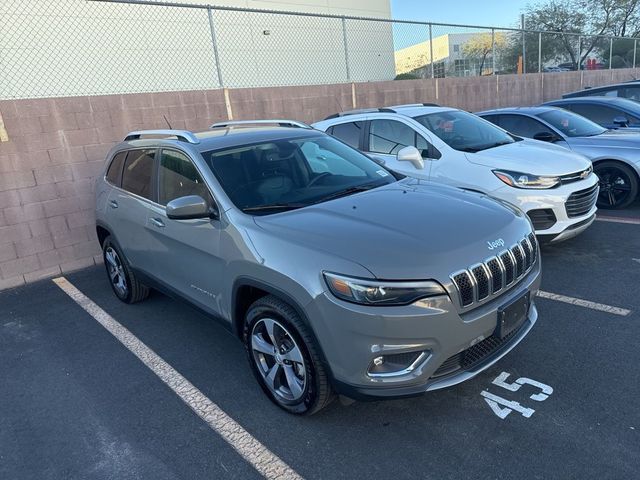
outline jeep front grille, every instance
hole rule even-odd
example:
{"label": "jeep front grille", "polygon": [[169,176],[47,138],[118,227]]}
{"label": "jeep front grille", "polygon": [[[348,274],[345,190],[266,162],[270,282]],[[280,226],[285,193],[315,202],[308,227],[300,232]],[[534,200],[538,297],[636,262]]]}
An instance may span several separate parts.
{"label": "jeep front grille", "polygon": [[514,284],[531,270],[537,260],[538,246],[535,235],[531,233],[518,243],[481,263],[472,266],[467,269],[454,273],[450,277],[457,292],[460,304],[463,308],[467,308],[492,296],[504,289]]}

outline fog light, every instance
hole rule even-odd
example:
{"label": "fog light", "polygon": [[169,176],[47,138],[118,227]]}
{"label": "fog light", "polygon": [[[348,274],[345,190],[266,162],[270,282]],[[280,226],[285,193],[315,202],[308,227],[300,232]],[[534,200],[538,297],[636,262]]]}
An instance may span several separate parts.
{"label": "fog light", "polygon": [[368,369],[368,375],[371,377],[388,377],[401,376],[411,372],[428,358],[430,353],[429,351],[416,351],[403,353],[383,355],[374,357]]}
{"label": "fog light", "polygon": [[384,358],[383,356],[379,356],[375,358],[374,357],[373,362],[375,366],[379,366],[383,364],[384,362]]}

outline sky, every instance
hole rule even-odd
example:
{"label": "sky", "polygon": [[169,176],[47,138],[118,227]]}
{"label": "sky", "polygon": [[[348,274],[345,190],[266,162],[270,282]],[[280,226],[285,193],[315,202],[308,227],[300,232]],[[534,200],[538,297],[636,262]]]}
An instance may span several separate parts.
{"label": "sky", "polygon": [[525,6],[529,3],[536,3],[531,0],[391,0],[392,18],[447,23],[510,27],[519,26],[520,16]]}

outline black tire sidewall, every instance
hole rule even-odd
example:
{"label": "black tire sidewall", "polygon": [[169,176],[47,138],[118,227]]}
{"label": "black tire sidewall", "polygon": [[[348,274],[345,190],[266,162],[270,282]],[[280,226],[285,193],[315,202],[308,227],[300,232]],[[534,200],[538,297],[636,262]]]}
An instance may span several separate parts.
{"label": "black tire sidewall", "polygon": [[630,167],[622,163],[615,161],[604,161],[606,162],[601,162],[595,165],[594,171],[598,176],[598,171],[604,168],[614,168],[619,170],[630,179],[630,189],[629,196],[626,201],[618,205],[614,206],[607,204],[603,204],[601,205],[599,201],[600,195],[598,195],[597,207],[602,209],[609,210],[622,209],[627,207],[632,203],[633,203],[638,195],[638,180],[633,171]]}
{"label": "black tire sidewall", "polygon": [[[131,274],[125,257],[117,244],[110,235],[105,240],[102,247],[103,260],[110,285],[117,298],[126,303],[130,303],[132,298],[132,283]],[[123,267],[123,270],[125,274],[127,285],[127,294],[125,297],[121,296],[113,284],[110,277],[106,257],[106,251],[108,247],[113,248],[117,254]]]}
{"label": "black tire sidewall", "polygon": [[[318,399],[318,390],[316,370],[307,345],[302,338],[296,326],[288,318],[287,313],[272,305],[258,301],[248,311],[245,318],[243,334],[243,339],[250,367],[261,388],[274,403],[288,412],[300,415],[313,411]],[[307,377],[304,393],[300,400],[293,402],[286,402],[276,396],[265,383],[261,373],[255,362],[251,345],[251,333],[256,323],[263,318],[272,318],[281,323],[294,338],[303,355]]]}

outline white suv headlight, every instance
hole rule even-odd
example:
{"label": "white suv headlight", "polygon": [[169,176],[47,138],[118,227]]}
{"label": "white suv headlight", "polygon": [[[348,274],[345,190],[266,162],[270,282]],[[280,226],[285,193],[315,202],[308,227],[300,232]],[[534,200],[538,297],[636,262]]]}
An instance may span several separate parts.
{"label": "white suv headlight", "polygon": [[493,173],[503,182],[508,185],[516,188],[529,189],[547,189],[555,187],[561,182],[560,177],[556,176],[538,176],[525,173],[505,170],[493,170]]}
{"label": "white suv headlight", "polygon": [[426,297],[446,294],[444,288],[438,283],[434,281],[381,281],[360,279],[324,272],[324,277],[330,290],[337,298],[350,302],[364,305],[379,306],[389,306],[408,305]]}

